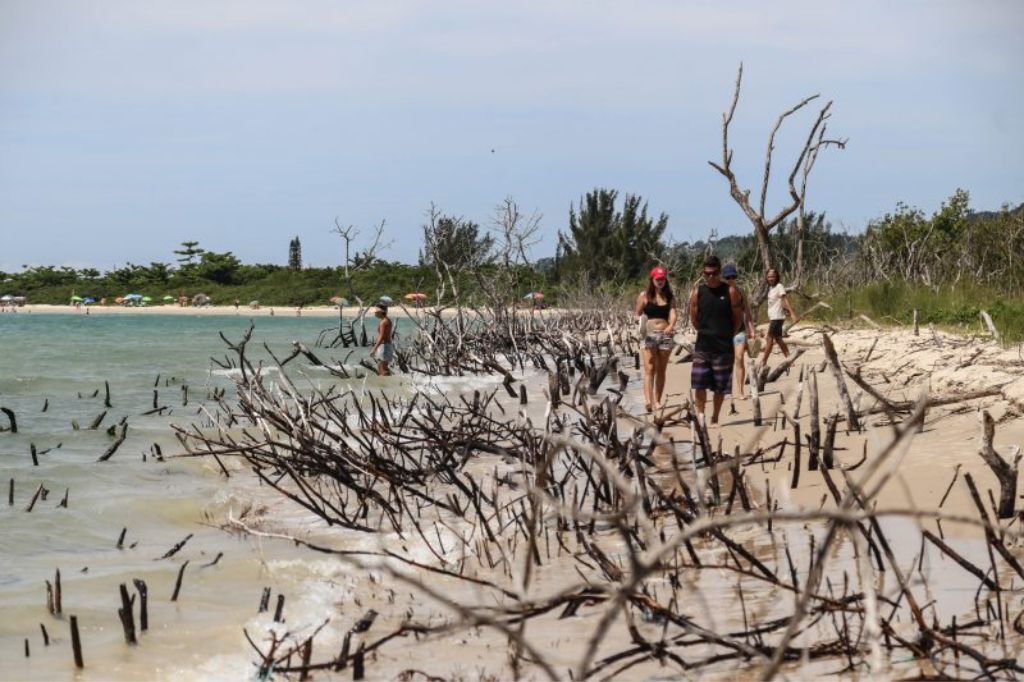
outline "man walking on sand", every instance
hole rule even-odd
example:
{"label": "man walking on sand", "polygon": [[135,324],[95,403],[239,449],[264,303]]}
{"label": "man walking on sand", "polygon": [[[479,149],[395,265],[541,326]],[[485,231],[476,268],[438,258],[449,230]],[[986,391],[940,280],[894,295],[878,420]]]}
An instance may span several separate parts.
{"label": "man walking on sand", "polygon": [[394,355],[393,338],[393,322],[388,316],[388,311],[385,305],[378,304],[374,314],[379,319],[375,344],[371,354],[377,361],[378,371],[381,376],[391,376],[389,365],[393,360]]}
{"label": "man walking on sand", "polygon": [[708,389],[713,392],[713,409],[711,424],[717,424],[725,395],[731,394],[734,359],[733,337],[742,327],[743,315],[742,298],[735,288],[721,280],[721,260],[716,256],[709,256],[703,263],[703,282],[692,292],[690,298],[690,320],[697,332],[691,372],[691,386],[695,392],[696,409],[699,416],[704,417]]}

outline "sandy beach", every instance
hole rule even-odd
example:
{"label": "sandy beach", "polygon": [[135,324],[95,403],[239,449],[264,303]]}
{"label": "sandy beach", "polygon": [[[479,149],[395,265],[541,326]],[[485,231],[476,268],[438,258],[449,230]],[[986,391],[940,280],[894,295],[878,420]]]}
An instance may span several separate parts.
{"label": "sandy beach", "polygon": [[[616,590],[632,570],[621,539],[605,518],[595,525],[558,525],[553,500],[545,509],[544,532],[537,537],[535,573],[527,579],[524,519],[534,473],[527,459],[482,448],[465,452],[464,480],[480,487],[478,505],[491,499],[495,513],[476,516],[465,502],[460,513],[423,505],[418,531],[358,533],[327,524],[313,512],[257,483],[245,459],[224,457],[232,481],[247,480],[260,494],[231,496],[203,507],[205,555],[190,545],[181,556],[206,564],[214,551],[229,550],[221,565],[188,574],[184,612],[197,617],[218,598],[192,602],[193,597],[249,570],[244,616],[211,616],[193,629],[170,605],[154,612],[158,621],[183,630],[161,642],[184,642],[209,627],[219,655],[200,664],[162,661],[158,678],[223,678],[226,671],[250,670],[260,657],[244,638],[250,635],[263,652],[282,640],[296,646],[317,630],[312,663],[327,666],[352,635],[352,647],[371,646],[364,663],[369,679],[510,679],[568,678],[583,658]],[[1014,445],[1024,444],[1024,359],[1019,348],[1004,348],[988,339],[904,329],[837,329],[801,325],[790,332],[790,351],[803,354],[759,395],[763,425],[753,425],[753,401],[726,401],[720,425],[710,428],[711,443],[723,454],[744,453],[744,478],[753,512],[771,509],[794,513],[836,508],[821,471],[808,470],[808,448],[803,444],[799,486],[791,488],[794,462],[793,431],[782,410],[800,424],[804,439],[810,430],[809,398],[799,379],[816,371],[821,422],[842,411],[836,380],[826,363],[822,333],[829,333],[842,364],[890,402],[913,402],[925,391],[938,403],[928,410],[923,431],[890,461],[897,471],[875,500],[878,509],[920,509],[978,518],[963,477],[970,472],[983,494],[999,492],[995,476],[979,455],[981,409],[996,421],[994,448],[1012,462]],[[791,614],[795,589],[786,584],[785,556],[792,552],[800,565],[792,579],[795,586],[808,579],[808,558],[823,535],[825,523],[799,521],[774,527],[749,522],[728,528],[730,540],[747,554],[740,560],[707,534],[692,539],[703,566],[688,564],[672,578],[656,574],[612,624],[595,654],[596,677],[647,678],[679,675],[680,668],[643,653],[644,643],[675,636],[675,649],[706,679],[754,678],[760,674],[764,657],[737,657],[703,665],[722,650],[706,643],[681,645],[690,621],[720,633],[744,632],[752,622],[777,638],[776,624]],[[528,424],[540,434],[550,414],[570,425],[617,403],[617,383],[609,375],[582,407],[565,394],[561,407],[549,407],[545,372],[532,366],[514,373],[529,400],[524,406],[500,389],[501,374],[473,374],[461,385],[446,377],[401,374],[391,379],[373,378],[374,390],[420,387],[434,400],[469,409],[468,395],[493,391],[502,407],[491,416],[503,426]],[[894,430],[876,402],[847,376],[844,380],[862,418],[862,430],[848,430],[843,416],[836,420],[834,483],[844,490],[844,470],[855,480],[887,446]],[[918,597],[934,602],[928,618],[971,614],[976,578],[934,551],[914,578]],[[979,565],[990,565],[976,525],[882,519],[899,563],[916,564],[923,528],[935,532]],[[638,426],[652,433],[651,415],[640,415],[642,377],[628,354],[618,358],[627,386],[610,417],[625,444]],[[673,355],[668,374],[666,412],[690,402],[690,366],[683,351]],[[91,308],[90,314],[236,315],[233,307]],[[662,508],[657,521],[667,543],[697,522],[728,518],[724,503],[684,523]],[[648,480],[660,487],[659,504],[678,491],[668,460],[654,452]],[[855,567],[852,539],[834,546],[829,571],[836,588]],[[672,424],[660,434],[686,465],[692,462],[692,429]],[[807,677],[835,673],[844,662],[831,654],[784,669],[787,674]],[[284,623],[273,621],[272,610],[256,612],[257,587],[266,584],[284,599]],[[895,651],[885,670],[894,678],[915,673],[927,666]],[[265,557],[258,568],[241,566],[231,547],[235,538]],[[902,599],[890,570],[878,578],[881,597],[894,605]],[[797,647],[836,636],[824,622],[808,626]],[[754,558],[771,567],[782,582],[757,581],[748,570]],[[687,467],[686,480],[707,495],[706,465]],[[515,624],[517,609],[537,612],[511,632],[489,624],[489,617]],[[65,305],[20,308],[21,314],[86,313]],[[648,603],[686,616],[672,625],[640,607]],[[513,637],[520,637],[537,651],[510,664]],[[89,641],[90,656],[119,656],[123,647],[115,640],[105,649]],[[637,666],[618,672],[618,658],[633,642]],[[171,592],[173,572],[150,578],[161,594]],[[305,308],[302,316],[334,318],[337,308]],[[146,647],[137,648],[130,671],[146,670]],[[86,671],[98,680],[116,676],[104,663]],[[894,632],[917,637],[913,622],[894,624]],[[456,489],[442,481],[429,490],[457,498]],[[116,628],[109,608],[89,618]],[[376,439],[389,430],[361,430],[359,438]],[[215,478],[221,468],[207,458],[202,462]],[[531,661],[542,659],[555,672],[550,676]],[[677,342],[693,343],[692,331],[679,333]],[[426,429],[405,433],[404,438],[426,438]],[[776,368],[783,358],[777,350],[768,363]],[[369,452],[389,441],[369,439]],[[459,615],[459,608],[470,609],[477,620]],[[362,421],[351,415],[333,426]],[[726,474],[722,490],[736,489]],[[433,442],[428,449],[440,452],[447,445]],[[371,625],[353,630],[372,613]],[[410,422],[430,416],[417,410]],[[233,429],[227,447],[242,435]],[[269,315],[269,309],[237,313]],[[42,666],[34,677],[48,678]]]}
{"label": "sandy beach", "polygon": [[[879,495],[879,505],[936,509],[958,466],[960,476],[970,472],[981,488],[999,489],[994,474],[978,454],[981,430],[978,411],[986,409],[997,423],[994,444],[997,451],[1012,462],[1011,449],[1024,443],[1024,362],[1020,348],[1003,348],[991,340],[925,332],[916,337],[910,329],[861,329],[830,332],[840,360],[847,369],[860,368],[864,378],[885,398],[896,401],[914,401],[926,391],[930,396],[952,402],[928,410],[923,431],[912,439],[899,464],[898,471]],[[720,426],[712,429],[712,441],[722,440],[722,452],[731,453],[738,445],[743,453],[771,447],[788,438],[789,445],[783,458],[768,472],[774,498],[817,509],[825,496],[831,502],[819,471],[803,471],[798,489],[790,490],[793,433],[774,418],[784,409],[792,416],[799,389],[799,367],[820,369],[825,361],[820,328],[804,327],[793,330],[788,341],[791,353],[805,351],[785,376],[767,386],[760,399],[764,426],[753,426],[751,400],[725,402]],[[844,422],[838,425],[836,440],[838,465],[850,466],[886,446],[886,415],[876,411],[865,418],[865,433],[847,433]],[[836,381],[828,368],[818,374],[821,419],[842,408]],[[689,396],[690,364],[671,363],[666,383],[671,404]],[[974,514],[974,506],[964,485],[954,485],[942,510],[958,514]],[[873,411],[877,402],[844,376],[849,392],[862,411]],[[804,393],[799,415],[803,434],[809,433],[807,397]],[[775,367],[785,359],[777,348],[768,362]],[[967,400],[959,399],[988,389],[994,394]],[[730,414],[730,404],[735,406],[737,414]],[[689,436],[680,429],[675,436]]]}
{"label": "sandy beach", "polygon": [[[246,305],[236,307],[232,305],[190,306],[183,307],[175,305],[133,306],[87,306],[28,304],[16,309],[17,314],[60,314],[103,315],[173,315],[196,316],[238,316],[253,317],[276,316],[295,316],[337,318],[339,314],[339,308],[332,306],[305,306],[300,310],[293,306],[262,306],[258,308],[252,308]],[[341,308],[341,313],[347,317],[360,313],[360,308],[353,306]],[[392,315],[402,315],[406,314],[402,307],[394,306],[388,311]],[[408,308],[412,313],[417,309]]]}
{"label": "sandy beach", "polygon": [[[13,309],[9,307],[1,314],[60,314],[95,315],[165,315],[186,316],[295,317],[338,318],[339,314],[349,319],[365,310],[368,317],[372,317],[373,307],[363,308],[355,306],[347,306],[340,309],[334,306],[305,306],[300,309],[293,306],[261,306],[255,309],[243,304],[237,308],[231,305],[189,306],[183,307],[175,305],[135,306],[84,306],[37,304],[29,304]],[[435,312],[433,307],[414,307],[397,303],[388,308],[389,317],[415,317]],[[534,315],[547,317],[560,311],[551,309],[533,310]],[[456,314],[456,308],[441,308],[441,316],[447,318]]]}
{"label": "sandy beach", "polygon": [[[863,375],[888,401],[914,401],[925,390],[941,404],[928,409],[923,431],[892,459],[896,473],[876,498],[877,508],[936,510],[976,518],[977,513],[962,479],[970,472],[982,490],[999,490],[993,474],[979,455],[979,410],[986,410],[997,421],[995,449],[1012,461],[1012,446],[1024,442],[1024,365],[1018,349],[1005,349],[989,340],[940,334],[915,336],[907,329],[828,330],[844,366]],[[782,441],[790,440],[776,462],[747,465],[746,476],[755,509],[775,508],[790,512],[835,508],[820,471],[807,471],[807,447],[803,449],[800,485],[792,490],[792,435],[781,416],[781,408],[794,412],[801,375],[816,369],[822,421],[840,406],[836,381],[824,363],[821,328],[805,327],[791,331],[790,352],[804,352],[786,375],[768,385],[760,396],[763,425],[753,425],[751,401],[736,401],[733,415],[727,401],[721,424],[710,429],[711,440],[723,453],[777,451]],[[504,660],[508,639],[492,628],[458,628],[380,650],[373,663],[375,675],[387,677],[417,673],[506,677],[512,673]],[[792,597],[773,589],[748,591],[744,602],[735,598],[736,585],[726,575],[703,572],[687,587],[688,611],[728,629],[742,630],[750,616],[763,623],[786,614]],[[559,671],[566,671],[578,663],[603,609],[584,608],[569,621],[555,612],[533,619],[523,633]],[[842,491],[844,468],[853,475],[887,446],[892,430],[884,413],[876,411],[872,400],[847,378],[848,388],[863,417],[863,430],[848,432],[840,419],[835,439],[836,466],[831,475]],[[475,551],[460,538],[477,534],[459,523],[444,523],[437,545],[448,549],[421,560],[451,569],[466,566],[472,578],[516,586],[522,578],[519,563],[495,570],[480,537]],[[433,597],[415,598],[412,592],[400,605],[430,622],[445,622],[454,612],[437,600],[490,605],[497,595],[469,583],[404,567],[398,573],[436,590]],[[361,607],[379,611],[380,633],[401,627],[403,621],[385,595],[409,584],[386,572],[353,573],[349,563],[342,561],[323,578],[329,582],[346,578]],[[942,556],[928,562],[932,593],[944,616],[969,610],[972,577]],[[537,602],[579,588],[579,567],[548,538],[531,593]],[[813,553],[804,543],[813,532],[803,523],[804,537],[799,527],[771,532],[757,526],[735,529],[732,536],[762,560],[778,559],[780,541],[802,554]],[[486,490],[522,475],[519,464],[479,452],[467,468]],[[907,525],[884,521],[899,560],[914,564],[923,528],[937,529],[933,520]],[[335,547],[351,547],[329,531],[281,527],[272,511],[248,526],[256,533],[269,531]],[[986,566],[978,527],[945,523],[937,533]],[[657,637],[662,626],[617,620],[597,654],[610,655],[641,630],[647,638]],[[667,411],[689,400],[689,364],[675,357],[669,369]],[[750,667],[702,668],[702,676],[718,679],[757,677],[757,662]],[[640,373],[629,368],[629,385],[621,405],[630,412],[642,404]],[[590,543],[600,544],[618,566],[627,563],[610,533],[591,531]],[[674,441],[677,454],[692,440],[691,429],[674,425],[661,434]],[[515,526],[510,524],[495,543],[515,554]],[[628,673],[639,676],[664,675],[663,668],[651,660]],[[801,675],[822,674],[836,669],[833,661],[801,667]],[[849,545],[834,550],[838,565],[852,565]],[[808,400],[804,395],[798,421],[809,431]],[[890,668],[893,674],[917,669],[905,661]],[[543,400],[542,386],[529,386],[530,398]],[[625,430],[639,423],[624,414],[619,426]],[[383,538],[373,546],[398,548],[394,539]],[[673,488],[670,472],[663,473],[666,490]],[[961,398],[980,392],[989,394],[965,401]],[[783,360],[778,353],[769,360],[772,366]],[[526,677],[540,677],[540,671],[532,668]],[[684,334],[676,340],[693,341]]]}

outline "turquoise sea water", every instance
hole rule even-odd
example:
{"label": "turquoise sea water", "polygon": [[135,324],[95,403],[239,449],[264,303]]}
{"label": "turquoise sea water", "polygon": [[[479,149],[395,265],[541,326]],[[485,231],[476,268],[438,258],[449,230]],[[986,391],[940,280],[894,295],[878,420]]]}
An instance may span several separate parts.
{"label": "turquoise sea water", "polygon": [[[9,664],[0,670],[0,679],[64,679],[73,673],[66,615],[77,614],[82,628],[86,679],[238,676],[248,672],[249,659],[240,627],[255,614],[263,585],[299,589],[301,576],[271,567],[296,555],[286,546],[269,549],[231,536],[215,526],[227,511],[265,503],[251,476],[241,472],[226,481],[210,461],[153,458],[154,444],[167,456],[181,451],[170,426],[202,422],[213,389],[233,390],[229,375],[209,360],[213,356],[223,359],[227,350],[218,332],[237,340],[250,324],[244,316],[29,314],[0,314],[0,405],[16,412],[18,433],[0,432],[0,658]],[[320,331],[334,322],[328,318],[279,316],[255,319],[253,355],[266,358],[263,341],[280,357],[290,352],[293,339],[312,348]],[[140,577],[149,583],[151,629],[137,647],[125,647],[116,613],[118,584]],[[45,580],[52,581],[56,568],[62,573],[63,617],[47,613]],[[127,417],[128,437],[108,462],[96,462],[113,441],[105,429]],[[179,603],[168,602],[179,566],[190,560]],[[363,386],[399,389],[404,379],[358,379]],[[157,559],[190,532],[194,537],[171,559]],[[314,381],[330,380],[323,371],[296,366]],[[349,351],[318,349],[322,359],[344,358]],[[154,389],[157,404],[170,408],[161,415],[143,415],[154,404]],[[50,492],[26,510],[40,483]],[[108,412],[96,431],[87,428],[104,409]],[[115,548],[120,529],[127,528],[124,549]],[[109,382],[111,407],[104,408],[104,381]],[[349,365],[368,355],[362,348],[347,359]],[[14,480],[14,504],[8,505],[8,485]],[[53,640],[44,647],[40,623]],[[224,556],[216,565],[204,568],[219,552]],[[24,658],[24,639],[30,643],[31,658]],[[30,455],[33,445],[39,453],[36,467]],[[67,490],[67,509],[58,505]]]}

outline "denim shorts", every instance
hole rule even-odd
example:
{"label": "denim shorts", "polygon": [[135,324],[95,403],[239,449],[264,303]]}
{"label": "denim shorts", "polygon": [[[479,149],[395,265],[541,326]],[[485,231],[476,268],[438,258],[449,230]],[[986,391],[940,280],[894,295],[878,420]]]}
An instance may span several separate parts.
{"label": "denim shorts", "polygon": [[380,345],[375,356],[378,361],[386,363],[392,363],[394,356],[394,347],[392,343],[385,343]]}

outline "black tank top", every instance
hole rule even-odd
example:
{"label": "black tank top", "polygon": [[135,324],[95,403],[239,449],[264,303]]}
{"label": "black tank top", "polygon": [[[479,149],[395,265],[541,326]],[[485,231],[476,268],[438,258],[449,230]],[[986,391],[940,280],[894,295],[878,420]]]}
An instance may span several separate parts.
{"label": "black tank top", "polygon": [[648,299],[643,309],[643,314],[649,319],[657,319],[668,320],[671,304],[670,302],[663,305],[658,305]]}
{"label": "black tank top", "polygon": [[698,333],[694,350],[717,353],[730,353],[734,350],[732,341],[733,333],[732,309],[728,285],[723,283],[714,289],[702,283],[698,289],[697,299],[698,309],[697,319],[698,323]]}

